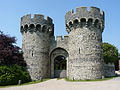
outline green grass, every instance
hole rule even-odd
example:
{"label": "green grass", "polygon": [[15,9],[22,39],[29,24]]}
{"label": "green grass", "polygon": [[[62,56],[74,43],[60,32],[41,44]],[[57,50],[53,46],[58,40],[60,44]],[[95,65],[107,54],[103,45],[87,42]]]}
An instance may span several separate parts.
{"label": "green grass", "polygon": [[[99,81],[103,81],[112,79],[116,77],[117,76],[113,77],[110,77],[102,79],[90,80],[71,80],[67,78],[63,78],[67,81],[72,82],[86,82]],[[0,86],[0,88],[14,87],[18,86],[27,85],[39,83],[49,80],[51,79],[44,79],[41,81],[42,80],[27,82],[29,83],[24,83],[20,85],[12,85],[4,86]],[[64,79],[62,78],[57,78],[57,80]]]}
{"label": "green grass", "polygon": [[51,79],[42,79],[44,80],[33,81],[26,83],[25,83],[18,85],[12,85],[4,86],[0,86],[0,88],[2,88],[13,87],[18,86],[27,85],[39,83],[49,80]]}
{"label": "green grass", "polygon": [[36,81],[33,81],[26,83],[20,85],[25,85],[34,84],[42,82],[49,80],[51,80],[47,78],[47,79],[40,80]]}
{"label": "green grass", "polygon": [[107,77],[103,79],[99,79],[91,80],[71,80],[67,78],[65,78],[66,81],[73,82],[86,82],[99,81],[103,81],[112,79],[116,77],[116,76],[112,77]]}

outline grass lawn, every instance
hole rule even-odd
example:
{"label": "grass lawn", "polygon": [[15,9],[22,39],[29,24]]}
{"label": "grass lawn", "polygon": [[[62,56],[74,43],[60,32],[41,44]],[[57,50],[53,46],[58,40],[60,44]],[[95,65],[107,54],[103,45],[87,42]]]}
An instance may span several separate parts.
{"label": "grass lawn", "polygon": [[67,78],[65,78],[66,81],[75,82],[86,82],[90,81],[88,82],[95,81],[103,81],[112,79],[118,76],[113,76],[115,77],[107,77],[103,79],[99,79],[91,80],[71,80]]}
{"label": "grass lawn", "polygon": [[42,79],[44,80],[33,81],[26,83],[25,83],[18,85],[10,85],[4,86],[0,86],[0,88],[4,88],[8,87],[19,86],[32,84],[40,83],[51,79]]}
{"label": "grass lawn", "polygon": [[[88,82],[97,81],[103,81],[112,79],[116,77],[117,76],[113,77],[110,77],[102,79],[90,80],[71,80],[67,78],[63,78],[67,81],[72,82],[86,82],[90,81]],[[51,79],[44,79],[41,81],[42,80],[27,82],[29,83],[25,83],[18,85],[12,85],[4,86],[0,86],[0,88],[4,88],[9,87],[18,86],[27,85],[39,83],[49,80]],[[57,78],[57,80],[64,79],[62,78]]]}

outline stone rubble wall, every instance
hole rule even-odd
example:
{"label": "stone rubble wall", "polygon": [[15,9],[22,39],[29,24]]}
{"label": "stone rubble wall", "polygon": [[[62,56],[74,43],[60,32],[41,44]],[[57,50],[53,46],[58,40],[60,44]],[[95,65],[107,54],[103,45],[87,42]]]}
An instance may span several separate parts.
{"label": "stone rubble wall", "polygon": [[104,27],[104,12],[101,13],[99,8],[91,7],[88,11],[86,7],[81,7],[76,9],[76,12],[72,11],[74,10],[67,12],[65,16],[66,29],[69,34],[69,38],[68,42],[69,48],[69,55],[68,66],[67,77],[72,80],[79,80],[94,79],[98,79],[102,78],[103,75],[104,77],[104,68],[103,64],[104,64],[102,53],[103,52],[102,49],[101,44],[102,46],[102,34]]}
{"label": "stone rubble wall", "polygon": [[67,51],[69,51],[68,43],[69,39],[69,36],[65,35],[67,36],[61,37],[63,36],[57,36],[55,41],[55,39],[53,36],[50,48],[50,54],[54,49],[58,48],[62,48],[66,50]]}
{"label": "stone rubble wall", "polygon": [[55,77],[64,78],[66,77],[66,70],[56,70],[55,73],[56,71],[55,76]]}
{"label": "stone rubble wall", "polygon": [[106,77],[116,76],[115,75],[115,67],[114,63],[107,63],[109,64],[104,64],[105,76]]}
{"label": "stone rubble wall", "polygon": [[49,55],[49,36],[45,34],[39,33],[32,33],[32,34],[28,32],[24,34],[23,37],[23,45],[22,49],[23,47],[24,56],[24,60],[25,60],[27,64],[27,68],[30,74],[32,80],[40,80],[38,79],[42,78],[50,77],[50,72],[49,67],[50,69],[50,63],[48,53]]}
{"label": "stone rubble wall", "polygon": [[45,19],[43,15],[39,14],[35,14],[33,18],[32,19],[31,15],[26,15],[21,18],[21,30],[20,30],[22,34],[23,38],[23,39],[22,43],[23,41],[22,47],[24,54],[24,60],[25,60],[27,64],[27,68],[30,74],[32,80],[40,80],[41,78],[45,78],[50,77],[50,66],[49,51],[50,53],[49,48],[50,50],[51,37],[53,36],[54,32],[52,20],[51,18],[47,17],[47,19]]}
{"label": "stone rubble wall", "polygon": [[[101,47],[102,43],[98,38],[101,38],[101,32],[96,32],[96,30],[90,31],[89,29],[85,28],[81,29],[79,28],[77,29],[73,32],[69,34],[69,53],[68,68],[67,77],[72,80],[78,80],[95,79],[99,79],[103,77],[101,76],[104,76],[103,59],[102,53],[102,49]],[[94,35],[94,37],[90,38],[93,33]],[[95,36],[96,38],[94,38]]]}

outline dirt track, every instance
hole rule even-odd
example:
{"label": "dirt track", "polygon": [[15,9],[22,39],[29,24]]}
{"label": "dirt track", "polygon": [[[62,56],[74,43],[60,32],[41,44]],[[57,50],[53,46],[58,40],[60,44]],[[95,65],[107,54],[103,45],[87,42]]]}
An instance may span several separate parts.
{"label": "dirt track", "polygon": [[89,82],[70,82],[66,81],[63,79],[58,80],[56,79],[52,79],[41,83],[26,85],[14,87],[2,88],[0,88],[0,90],[120,90],[120,77],[115,78],[110,80],[103,81]]}

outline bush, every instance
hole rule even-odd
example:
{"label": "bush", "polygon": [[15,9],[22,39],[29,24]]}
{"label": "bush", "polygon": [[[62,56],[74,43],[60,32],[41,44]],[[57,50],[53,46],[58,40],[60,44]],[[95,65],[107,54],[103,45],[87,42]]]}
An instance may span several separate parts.
{"label": "bush", "polygon": [[18,84],[18,81],[20,80],[23,82],[21,83],[29,82],[30,81],[30,77],[29,74],[24,67],[16,65],[8,66],[3,65],[5,66],[0,66],[0,85],[2,86],[7,85],[11,85]]}

